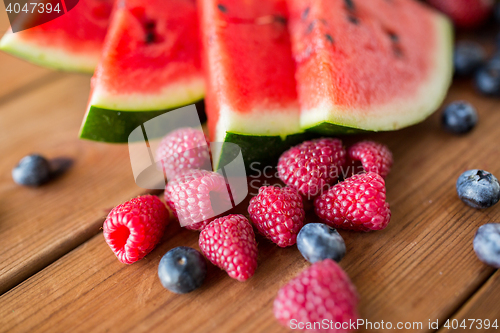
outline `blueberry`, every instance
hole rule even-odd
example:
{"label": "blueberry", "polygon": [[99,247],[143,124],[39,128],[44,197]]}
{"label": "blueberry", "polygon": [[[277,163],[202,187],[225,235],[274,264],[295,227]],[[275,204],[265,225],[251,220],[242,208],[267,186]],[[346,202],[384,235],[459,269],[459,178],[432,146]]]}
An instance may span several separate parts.
{"label": "blueberry", "polygon": [[462,76],[467,76],[472,74],[485,62],[486,58],[486,53],[482,46],[475,42],[469,41],[461,41],[456,44],[454,52],[454,66],[455,74]]}
{"label": "blueberry", "polygon": [[325,224],[319,223],[308,223],[300,231],[297,237],[297,245],[299,250],[306,260],[312,263],[326,259],[332,259],[338,262],[343,258],[346,252],[346,249],[344,241],[340,234],[334,229]]}
{"label": "blueberry", "polygon": [[51,175],[51,170],[50,163],[42,156],[35,154],[24,156],[12,171],[12,176],[14,181],[20,185],[33,186],[39,186],[45,183],[50,179]]}
{"label": "blueberry", "polygon": [[464,134],[472,130],[476,124],[478,120],[478,116],[476,111],[474,107],[470,104],[466,102],[462,101],[459,101],[448,104],[443,111],[441,117],[442,126],[449,132],[456,134]]}
{"label": "blueberry", "polygon": [[473,170],[469,170],[460,175],[456,183],[457,192],[460,199],[471,207],[481,209],[490,207],[497,203],[500,199],[500,185],[496,177],[487,171],[474,169]]}
{"label": "blueberry", "polygon": [[496,3],[494,9],[494,17],[497,23],[500,23],[500,3]]}
{"label": "blueberry", "polygon": [[494,57],[489,61],[475,73],[475,85],[477,90],[481,93],[485,95],[492,96],[500,96],[500,57]]}
{"label": "blueberry", "polygon": [[182,294],[190,292],[200,287],[205,279],[207,271],[207,268],[205,260],[202,254],[198,251],[189,247],[181,246],[170,250],[163,256],[159,264],[158,271],[158,275],[163,286],[167,289],[175,293]]}
{"label": "blueberry", "polygon": [[479,259],[483,262],[487,264],[496,268],[500,268],[500,223],[492,223],[481,226],[477,231],[473,243],[474,250]]}

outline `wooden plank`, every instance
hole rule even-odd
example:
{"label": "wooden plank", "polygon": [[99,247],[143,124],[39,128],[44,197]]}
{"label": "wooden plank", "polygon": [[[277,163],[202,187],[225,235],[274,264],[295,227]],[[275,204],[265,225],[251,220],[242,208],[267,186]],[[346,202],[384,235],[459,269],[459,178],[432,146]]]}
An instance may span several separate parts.
{"label": "wooden plank", "polygon": [[[127,199],[142,191],[134,183],[128,156],[128,148],[124,145],[112,145],[78,140],[78,130],[84,114],[90,86],[89,78],[85,76],[68,76],[3,105],[0,114],[0,160],[0,217],[0,243],[2,247],[0,254],[0,294],[22,281],[97,233],[101,225],[101,219],[116,203]],[[50,158],[64,157],[72,159],[74,164],[67,173],[53,182],[39,188],[29,188],[16,185],[11,178],[11,170],[23,156],[36,151]]]}
{"label": "wooden plank", "polygon": [[[19,59],[0,50],[0,105],[8,99],[12,99],[12,97],[18,96],[25,92],[35,88],[51,80],[62,77],[60,73],[31,64],[24,60]],[[5,3],[1,2],[0,9],[0,39],[4,32],[8,30],[10,26],[4,4]]]}
{"label": "wooden plank", "polygon": [[[488,280],[460,309],[450,320],[448,324],[452,327],[459,328],[453,331],[469,332],[473,330],[477,331],[482,330],[493,331],[498,331],[498,328],[493,328],[492,326],[495,322],[500,328],[500,308],[498,300],[500,293],[500,271],[496,271]],[[448,328],[443,326],[438,332],[450,332]],[[486,330],[486,325],[489,321],[490,328]],[[448,323],[445,321],[439,324],[444,325]],[[464,323],[466,328],[460,327]]]}
{"label": "wooden plank", "polygon": [[[372,322],[422,322],[422,329],[407,330],[428,332],[428,320],[446,320],[494,271],[476,259],[471,242],[477,226],[500,218],[500,205],[481,211],[467,207],[458,199],[454,186],[459,174],[468,168],[481,168],[500,175],[499,152],[500,133],[497,125],[500,121],[499,102],[478,97],[470,88],[470,83],[463,81],[455,84],[447,100],[464,99],[470,101],[478,108],[480,119],[478,127],[469,135],[457,137],[445,133],[440,129],[438,113],[422,124],[397,132],[348,137],[345,141],[351,143],[364,138],[371,138],[387,143],[395,155],[395,165],[387,180],[388,199],[394,215],[387,230],[369,233],[341,232],[346,241],[348,253],[341,263],[358,288],[361,298],[360,309],[361,317]],[[157,265],[162,255],[170,248],[181,245],[197,247],[197,233],[181,229],[173,223],[167,232],[163,243],[145,259],[127,267],[116,260],[100,234],[0,297],[0,316],[3,320],[2,331],[68,331],[78,327],[78,331],[157,331],[228,332],[287,332],[275,322],[272,312],[272,302],[279,287],[308,265],[302,258],[295,247],[280,249],[259,236],[259,267],[254,277],[243,284],[233,280],[212,265],[203,288],[187,295],[175,295],[162,289],[156,275]],[[80,225],[92,224],[96,215],[87,214],[90,204],[75,206]],[[59,184],[62,190],[75,191],[77,178],[69,175],[73,180]],[[110,202],[112,185],[93,196]],[[110,182],[126,182],[129,178],[117,173],[106,178]],[[97,175],[105,171],[106,166],[98,164],[87,170]],[[114,164],[124,164],[124,157],[119,155]],[[68,215],[67,202],[59,206]],[[309,214],[308,221],[318,221]],[[14,202],[10,202],[3,207],[10,207]],[[109,154],[117,152],[106,150]]]}
{"label": "wooden plank", "polygon": [[4,2],[1,2],[0,7],[0,31],[2,32],[7,30],[10,26],[10,25]]}

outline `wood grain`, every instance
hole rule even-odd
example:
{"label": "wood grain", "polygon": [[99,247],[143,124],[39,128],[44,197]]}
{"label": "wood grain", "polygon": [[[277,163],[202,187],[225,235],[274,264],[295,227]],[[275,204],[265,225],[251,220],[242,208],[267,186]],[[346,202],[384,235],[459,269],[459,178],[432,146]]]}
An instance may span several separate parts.
{"label": "wood grain", "polygon": [[[497,320],[496,324],[500,327],[500,308],[498,300],[500,293],[500,272],[496,271],[480,289],[464,305],[450,320],[450,325],[455,325],[452,320],[457,320],[457,326],[459,326],[465,321],[465,325],[467,328],[460,327],[455,331],[462,332],[479,331],[479,330],[497,332],[499,330],[491,327],[487,330],[485,330],[484,324],[487,319],[490,323],[490,327]],[[449,328],[443,327],[438,333],[449,332]],[[442,322],[441,325],[447,324],[446,322]],[[471,322],[473,318],[475,321]],[[481,322],[477,321],[479,318]]]}
{"label": "wood grain", "polygon": [[[53,80],[61,76],[62,74],[31,64],[23,60],[17,58],[0,50],[0,109],[3,103],[10,100],[14,97],[38,87],[47,81]],[[2,1],[0,7],[0,36],[9,29],[10,26],[4,4]]]}
{"label": "wood grain", "polygon": [[[477,96],[470,88],[470,82],[456,81],[446,100],[466,99],[478,108],[480,120],[477,128],[469,135],[458,137],[442,132],[438,113],[422,124],[397,132],[345,137],[346,144],[368,137],[388,144],[395,156],[395,165],[387,180],[388,199],[391,204],[393,215],[390,225],[383,231],[369,233],[341,232],[346,241],[348,253],[341,263],[357,287],[361,298],[360,309],[361,317],[373,322],[423,322],[423,329],[407,330],[428,332],[427,321],[448,319],[492,274],[494,270],[478,261],[472,249],[472,238],[478,226],[487,222],[500,221],[500,205],[481,211],[470,208],[461,202],[456,195],[455,182],[460,173],[471,168],[482,168],[499,175],[500,139],[498,101]],[[180,245],[197,247],[197,233],[184,230],[172,223],[162,244],[143,260],[128,267],[118,262],[99,234],[0,297],[0,331],[21,332],[52,331],[162,332],[174,330],[178,332],[278,332],[287,330],[276,323],[272,313],[272,302],[279,287],[307,266],[295,247],[280,249],[259,236],[259,267],[254,277],[245,283],[235,281],[211,265],[207,279],[202,288],[188,295],[176,295],[163,290],[156,275],[158,261],[167,250]],[[46,253],[54,252],[64,235],[68,238],[76,237],[75,226],[96,228],[97,207],[120,203],[122,198],[135,192],[127,173],[126,156],[119,148],[107,149],[100,145],[74,152],[74,146],[87,144],[70,141],[71,134],[67,132],[56,135],[59,144],[65,139],[71,142],[64,145],[52,144],[51,154],[60,153],[62,146],[84,160],[68,177],[52,185],[68,197],[46,194],[47,188],[35,193],[22,189],[11,189],[15,199],[1,188],[2,200],[11,200],[1,207],[20,207],[19,201],[29,195],[32,200],[48,200],[41,206],[44,213],[58,216],[27,221],[27,212],[0,212],[7,215],[6,221],[13,229],[15,223],[23,223],[23,227],[7,235],[5,229],[0,229],[1,241],[26,235],[23,229],[34,228],[30,241],[38,239],[45,220],[55,221],[53,232],[43,234]],[[80,82],[77,77],[64,82],[66,96],[78,95],[76,87],[68,88],[70,80]],[[35,248],[23,249],[27,242],[15,248],[31,259]],[[19,258],[9,262],[13,271],[23,260]],[[1,262],[16,254],[14,249],[2,255]],[[104,174],[106,179],[107,185],[95,181]],[[106,170],[118,166],[124,170],[112,173]],[[24,147],[37,136],[26,138]],[[0,170],[5,170],[7,162],[1,161]],[[74,191],[83,197],[75,200]],[[307,221],[317,221],[310,214]],[[61,100],[53,103],[60,109]],[[54,110],[53,117],[63,116]],[[499,283],[491,282],[493,288],[497,288]],[[489,305],[477,303],[478,308]],[[5,187],[5,176],[0,182]]]}
{"label": "wood grain", "polygon": [[[0,255],[0,293],[4,292],[60,257],[97,233],[102,225],[102,219],[117,202],[126,200],[143,191],[135,185],[128,158],[128,149],[126,145],[120,146],[78,140],[78,130],[84,114],[89,88],[89,76],[69,75],[3,105],[0,114],[0,160],[0,241],[2,248]],[[62,157],[71,159],[74,164],[65,175],[40,188],[29,188],[16,185],[11,178],[11,170],[23,156],[35,152],[40,153],[51,159]]]}

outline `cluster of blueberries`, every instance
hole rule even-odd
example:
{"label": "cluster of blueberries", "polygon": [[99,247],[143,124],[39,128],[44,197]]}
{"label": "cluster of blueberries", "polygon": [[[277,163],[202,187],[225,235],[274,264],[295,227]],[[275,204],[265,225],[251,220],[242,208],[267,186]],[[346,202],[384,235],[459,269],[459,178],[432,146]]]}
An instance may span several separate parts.
{"label": "cluster of blueberries", "polygon": [[[457,77],[468,77],[473,76],[476,89],[482,94],[489,96],[495,96],[500,97],[500,51],[495,52],[491,58],[488,58],[487,53],[483,47],[478,43],[473,41],[464,40],[457,42],[454,52],[454,72]],[[500,44],[500,37],[499,39],[498,44]]]}
{"label": "cluster of blueberries", "polygon": [[[499,48],[492,57],[488,58],[486,50],[478,43],[471,41],[457,41],[454,52],[454,72],[457,77],[472,77],[477,91],[482,94],[488,96],[500,97],[500,34],[497,41]],[[456,183],[456,190],[461,200],[471,207],[478,209],[488,208],[496,204],[500,199],[500,187],[498,179],[487,171],[474,169],[467,171],[460,175]],[[444,108],[441,117],[442,126],[447,131],[454,134],[461,135],[468,133],[474,128],[478,120],[476,109],[469,103],[464,101],[457,101],[451,103]],[[490,223],[479,227],[473,242],[474,250],[480,260],[496,268],[500,268],[500,223]],[[498,9],[500,19],[500,4]]]}

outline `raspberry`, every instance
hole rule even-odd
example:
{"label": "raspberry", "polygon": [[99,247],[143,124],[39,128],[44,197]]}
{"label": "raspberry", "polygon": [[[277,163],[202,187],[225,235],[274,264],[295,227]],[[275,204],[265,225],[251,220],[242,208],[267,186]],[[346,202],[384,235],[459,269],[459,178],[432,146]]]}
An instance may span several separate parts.
{"label": "raspberry", "polygon": [[286,184],[297,189],[301,195],[310,197],[318,195],[325,186],[330,185],[337,181],[340,170],[344,165],[346,160],[346,153],[339,139],[324,138],[304,142],[290,149],[281,155],[278,165],[278,173],[281,180]]}
{"label": "raspberry", "polygon": [[257,245],[254,232],[252,227],[248,220],[242,215],[229,215],[217,219],[211,222],[206,228],[201,231],[199,239],[199,247],[208,260],[222,269],[226,270],[229,276],[240,281],[245,281],[253,275],[257,266]]}
{"label": "raspberry", "polygon": [[327,259],[315,263],[306,269],[280,289],[274,303],[274,314],[278,321],[286,327],[290,327],[290,321],[295,320],[304,324],[308,323],[321,322],[325,319],[329,321],[330,330],[323,330],[319,327],[306,330],[310,332],[349,332],[350,323],[358,319],[357,307],[358,297],[356,290],[346,273],[332,259]]}
{"label": "raspberry", "polygon": [[255,224],[260,233],[281,247],[291,246],[296,243],[297,235],[303,225],[305,214],[303,207],[302,199],[295,189],[288,187],[282,188],[271,186],[264,186],[259,189],[259,194],[251,199],[248,209],[251,221]]}
{"label": "raspberry", "polygon": [[167,184],[165,191],[165,199],[169,208],[171,208],[174,214],[179,220],[180,224],[190,230],[201,230],[218,215],[232,208],[226,183],[223,176],[214,172],[203,170],[190,170],[179,175]]}
{"label": "raspberry", "polygon": [[154,249],[160,240],[169,221],[169,213],[165,206],[158,197],[150,195],[140,196],[113,208],[107,217],[103,225],[103,232],[105,240],[117,257],[120,262],[127,264],[131,264],[141,259]]}
{"label": "raspberry", "polygon": [[205,136],[202,131],[187,127],[178,129],[170,133],[163,138],[158,147],[156,153],[156,160],[160,162],[168,180],[172,180],[180,172],[192,169],[202,169],[211,170],[209,147]]}
{"label": "raspberry", "polygon": [[385,228],[390,221],[391,213],[386,198],[385,182],[381,176],[372,172],[355,175],[332,187],[329,191],[315,199],[314,205],[316,214],[329,225],[334,227],[359,231],[380,230]]}
{"label": "raspberry", "polygon": [[366,172],[376,172],[384,178],[389,174],[393,161],[392,153],[386,145],[371,141],[362,141],[351,146],[348,150],[348,155],[351,160],[360,161],[363,167]]}

